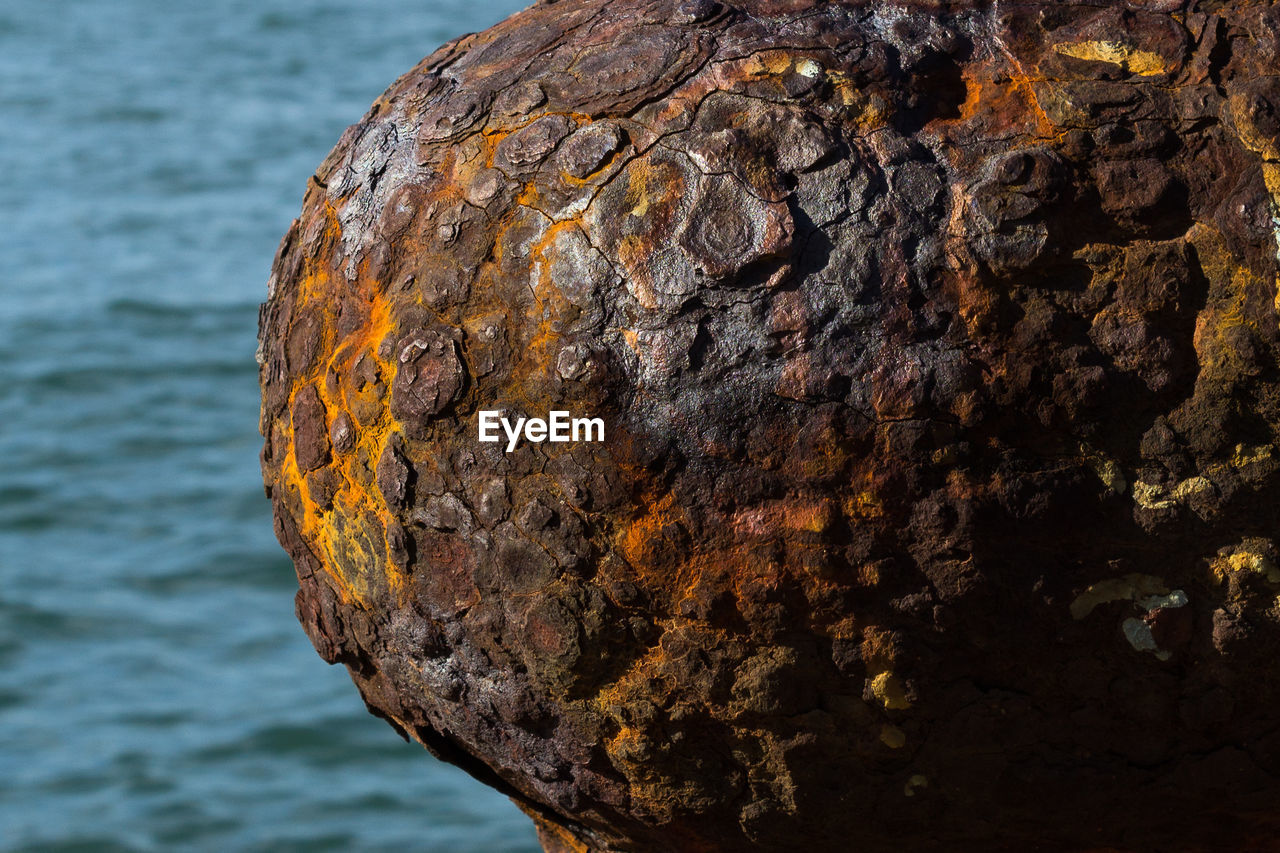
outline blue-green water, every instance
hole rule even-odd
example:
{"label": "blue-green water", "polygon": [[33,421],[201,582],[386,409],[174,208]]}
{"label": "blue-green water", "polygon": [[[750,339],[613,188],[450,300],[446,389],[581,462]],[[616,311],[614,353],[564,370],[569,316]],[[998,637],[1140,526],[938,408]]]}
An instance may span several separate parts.
{"label": "blue-green water", "polygon": [[152,0],[0,0],[0,681],[0,848],[7,850],[327,850],[537,851],[529,823],[506,799],[433,759],[366,714],[344,671],[323,665],[293,619],[293,569],[274,541],[257,471],[255,321],[274,247],[298,209],[305,181],[340,134],[392,80],[448,37],[487,26],[523,3],[410,0],[207,0],[201,3]]}

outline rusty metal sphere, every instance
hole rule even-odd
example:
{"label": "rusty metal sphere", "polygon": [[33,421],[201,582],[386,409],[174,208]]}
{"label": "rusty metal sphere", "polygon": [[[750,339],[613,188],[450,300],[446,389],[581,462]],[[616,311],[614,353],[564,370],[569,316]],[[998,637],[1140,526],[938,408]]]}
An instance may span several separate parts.
{"label": "rusty metal sphere", "polygon": [[[319,168],[277,257],[261,319],[263,469],[280,539],[298,566],[298,616],[324,659],[345,664],[374,714],[513,797],[537,822],[548,851],[1271,849],[1280,758],[1280,629],[1277,256],[1280,194],[1280,7],[1262,2],[821,3],[804,0],[558,0],[446,45],[392,85]],[[604,440],[482,439],[487,417],[548,418],[555,412],[601,422]]]}

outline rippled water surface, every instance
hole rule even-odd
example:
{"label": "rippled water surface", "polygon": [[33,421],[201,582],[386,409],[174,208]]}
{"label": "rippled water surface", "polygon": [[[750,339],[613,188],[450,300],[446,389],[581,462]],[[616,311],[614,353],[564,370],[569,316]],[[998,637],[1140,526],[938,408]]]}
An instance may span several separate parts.
{"label": "rippled water surface", "polygon": [[299,206],[305,181],[340,134],[395,77],[451,36],[487,26],[524,4],[416,0],[162,2],[158,0],[16,0],[0,4],[0,481],[0,848],[7,850],[330,850],[537,851],[531,827],[511,802],[401,740],[365,711],[344,670],[324,666],[293,619],[293,570],[274,540],[257,470],[255,321],[273,251]]}

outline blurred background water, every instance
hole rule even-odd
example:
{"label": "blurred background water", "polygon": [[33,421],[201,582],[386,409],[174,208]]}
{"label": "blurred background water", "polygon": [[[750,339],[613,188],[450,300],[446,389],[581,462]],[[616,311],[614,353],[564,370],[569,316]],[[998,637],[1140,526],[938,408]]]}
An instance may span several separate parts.
{"label": "blurred background water", "polygon": [[0,0],[0,558],[0,848],[7,850],[344,850],[537,851],[530,824],[508,800],[399,739],[385,724],[367,715],[344,670],[323,665],[293,619],[293,568],[275,543],[258,473],[255,319],[274,249],[299,207],[306,180],[338,137],[391,81],[449,37],[486,27],[524,4],[521,0],[210,0],[176,3],[159,0]]}

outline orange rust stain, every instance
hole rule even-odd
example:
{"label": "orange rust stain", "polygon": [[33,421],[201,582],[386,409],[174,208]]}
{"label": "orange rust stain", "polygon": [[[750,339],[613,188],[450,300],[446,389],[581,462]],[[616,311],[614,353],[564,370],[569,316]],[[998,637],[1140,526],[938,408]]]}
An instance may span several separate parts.
{"label": "orange rust stain", "polygon": [[293,436],[289,431],[289,450],[281,466],[280,477],[286,488],[298,495],[301,503],[299,515],[295,519],[303,540],[319,551],[322,567],[334,590],[344,604],[363,603],[363,597],[358,594],[349,580],[336,567],[332,558],[332,547],[326,515],[311,498],[305,482],[297,466],[293,451]]}
{"label": "orange rust stain", "polygon": [[[1045,139],[1058,139],[1066,132],[1052,121],[1041,105],[1033,84],[1046,82],[1044,78],[1029,76],[1011,56],[1010,66],[1004,69],[1007,79],[996,79],[990,76],[965,76],[966,98],[959,108],[959,117],[938,124],[955,126],[975,121],[982,126],[984,134],[993,135],[1004,129],[1017,129],[1021,131],[1009,144],[1014,147],[1030,147],[1043,144]],[[1028,116],[1034,119],[1034,131],[1029,131],[1026,127]]]}
{"label": "orange rust stain", "polygon": [[673,493],[667,493],[657,500],[647,504],[647,511],[630,522],[622,533],[617,545],[619,554],[629,563],[641,571],[653,563],[656,550],[664,547],[662,532],[663,528],[677,521],[679,516],[678,512],[675,508],[675,499]]}
{"label": "orange rust stain", "polygon": [[[323,379],[328,376],[346,377],[362,356],[373,359],[387,384],[394,372],[393,360],[379,356],[379,344],[394,332],[396,325],[391,302],[380,294],[378,284],[367,279],[362,268],[358,291],[370,304],[364,324],[341,341],[337,341],[328,360],[296,381],[290,392],[288,409],[291,413],[298,391],[309,385],[315,387],[325,408],[327,430],[342,411],[353,417],[356,447],[346,455],[334,452],[328,466],[339,478],[330,509],[323,509],[312,495],[305,476],[297,467],[292,424],[283,424],[286,448],[278,479],[298,500],[296,521],[303,539],[315,547],[327,577],[344,603],[365,606],[368,599],[355,580],[343,573],[341,556],[369,552],[368,544],[354,539],[351,531],[363,531],[365,536],[381,536],[394,517],[373,482],[374,478],[362,460],[377,460],[397,425],[384,402],[376,422],[362,425],[351,413],[352,401],[347,398],[347,385],[340,380],[332,385]],[[331,272],[310,262],[299,284],[298,304],[327,303]],[[326,199],[323,209],[326,220],[325,240],[341,240],[341,229],[335,208]],[[387,559],[383,570],[393,593],[407,593],[406,577]],[[320,311],[321,334],[336,337],[331,311]],[[366,529],[363,519],[371,515],[379,520],[379,530]]]}
{"label": "orange rust stain", "polygon": [[984,87],[981,80],[974,79],[970,74],[963,75],[963,81],[966,88],[966,98],[958,107],[959,114],[956,118],[942,120],[958,123],[967,123],[977,116],[979,110],[991,97],[983,98],[983,91]]}
{"label": "orange rust stain", "polygon": [[958,503],[976,500],[984,495],[986,490],[981,484],[975,482],[967,472],[954,468],[948,472],[946,485],[948,496]]}
{"label": "orange rust stain", "polygon": [[554,369],[564,326],[576,316],[578,309],[564,297],[552,278],[553,246],[559,235],[579,227],[576,219],[553,223],[532,247],[530,253],[530,273],[532,294],[539,316],[535,318],[534,332],[526,343],[523,363],[543,372]]}
{"label": "orange rust stain", "polygon": [[843,500],[841,509],[846,517],[852,520],[867,520],[881,518],[884,513],[882,504],[868,477],[863,489],[851,494]]}
{"label": "orange rust stain", "polygon": [[[328,303],[332,276],[330,269],[315,257],[327,255],[324,251],[308,252],[304,261],[303,272],[297,287],[297,305],[302,306],[314,303]],[[326,245],[334,245],[341,240],[342,231],[337,211],[327,197],[322,204],[322,211],[325,223],[322,233],[323,241]]]}
{"label": "orange rust stain", "polygon": [[523,206],[537,209],[541,197],[538,189],[533,182],[529,182],[524,185],[517,197],[516,202],[517,206]]}
{"label": "orange rust stain", "polygon": [[797,497],[739,510],[730,521],[730,526],[738,542],[778,537],[788,532],[822,533],[831,528],[836,516],[835,509],[831,501],[825,498]]}
{"label": "orange rust stain", "polygon": [[592,849],[562,826],[549,820],[540,812],[528,806],[516,798],[512,801],[535,823],[539,830],[539,837],[545,843],[545,839],[553,839],[554,847],[548,845],[547,849],[552,850],[556,853],[593,853]]}
{"label": "orange rust stain", "polygon": [[880,670],[887,671],[891,668],[897,656],[897,651],[890,634],[878,626],[872,625],[863,628],[861,648],[863,659],[866,663],[868,671]]}

